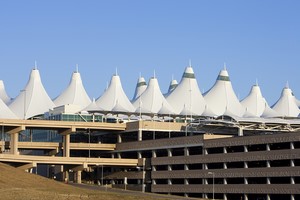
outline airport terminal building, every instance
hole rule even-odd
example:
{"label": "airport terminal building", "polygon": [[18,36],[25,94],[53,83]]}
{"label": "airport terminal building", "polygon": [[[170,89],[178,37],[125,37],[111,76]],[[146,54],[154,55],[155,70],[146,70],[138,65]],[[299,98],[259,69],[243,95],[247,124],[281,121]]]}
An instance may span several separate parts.
{"label": "airport terminal building", "polygon": [[[221,71],[211,89],[201,94],[193,69],[190,65],[185,69],[180,83],[172,79],[168,93],[162,94],[156,77],[152,77],[147,84],[143,77],[139,77],[134,97],[130,101],[123,90],[120,78],[117,74],[113,75],[110,84],[101,96],[95,100],[91,100],[85,91],[78,69],[73,73],[69,85],[57,98],[51,99],[45,92],[38,69],[34,68],[25,87],[14,100],[6,94],[3,82],[0,82],[0,108],[1,146],[0,161],[27,169],[46,166],[47,176],[52,178],[62,172],[62,180],[100,184],[110,187],[148,192],[203,198],[220,199],[300,199],[300,135],[299,102],[288,86],[284,87],[281,96],[273,106],[269,106],[262,94],[257,83],[252,87],[248,96],[240,101],[235,94],[226,67]],[[56,166],[62,166],[59,171]]]}

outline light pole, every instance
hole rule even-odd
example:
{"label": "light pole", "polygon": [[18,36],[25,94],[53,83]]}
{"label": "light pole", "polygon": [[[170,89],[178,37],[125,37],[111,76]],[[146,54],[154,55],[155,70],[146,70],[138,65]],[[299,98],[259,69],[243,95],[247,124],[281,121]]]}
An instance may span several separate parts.
{"label": "light pole", "polygon": [[90,159],[90,130],[89,128],[88,137],[89,143],[88,156]]}
{"label": "light pole", "polygon": [[215,175],[214,172],[208,172],[209,175],[212,175],[213,179],[213,200],[214,200],[214,179]]}
{"label": "light pole", "polygon": [[26,90],[24,89],[22,90],[20,90],[20,92],[24,92],[24,114],[23,118],[25,121],[26,117]]}

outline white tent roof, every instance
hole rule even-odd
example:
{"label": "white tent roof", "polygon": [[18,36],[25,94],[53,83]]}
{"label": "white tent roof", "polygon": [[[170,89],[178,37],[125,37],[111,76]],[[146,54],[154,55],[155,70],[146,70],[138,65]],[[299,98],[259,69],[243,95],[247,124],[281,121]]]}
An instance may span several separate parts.
{"label": "white tent roof", "polygon": [[207,103],[212,111],[218,115],[222,115],[226,113],[231,113],[234,115],[241,117],[245,111],[245,110],[240,103],[232,87],[232,86],[228,73],[226,69],[222,69],[224,70],[221,70],[217,79],[215,83],[211,89],[204,95],[204,98]]}
{"label": "white tent roof", "polygon": [[139,77],[138,81],[137,82],[135,91],[134,95],[132,99],[132,103],[134,101],[146,90],[147,86],[146,82],[144,78],[145,77]]}
{"label": "white tent roof", "polygon": [[7,95],[4,84],[3,80],[0,80],[0,100],[1,98],[3,102],[8,105],[10,103],[12,99]]}
{"label": "white tent roof", "polygon": [[[149,113],[157,113],[161,110],[161,111],[165,112],[159,114],[163,114],[174,113],[173,109],[166,100],[163,95],[160,89],[157,79],[153,77],[149,80],[149,84],[146,90],[142,93],[140,97],[134,101],[133,106],[135,107],[136,111],[136,112]],[[162,105],[164,107],[162,111]]]}
{"label": "white tent roof", "polygon": [[10,109],[3,101],[4,100],[0,99],[0,118],[3,119],[16,119],[17,117]]}
{"label": "white tent roof", "polygon": [[51,99],[48,95],[41,81],[39,70],[35,68],[31,72],[29,79],[26,86],[25,87],[9,106],[10,109],[16,114],[18,118],[22,119],[25,117],[26,119],[37,115],[43,114],[51,109],[55,106]]}
{"label": "white tent roof", "polygon": [[270,107],[267,103],[266,101],[265,106],[265,107],[264,111],[261,116],[263,118],[269,118],[280,117],[280,114],[276,112],[276,111],[271,108]]}
{"label": "white tent roof", "polygon": [[[112,111],[115,106],[118,105],[117,107],[121,108],[126,109],[127,112],[134,112],[135,109],[129,100],[124,91],[121,83],[120,78],[118,75],[114,75],[111,79],[110,83],[108,87],[104,92],[96,101],[97,105],[107,111]],[[118,111],[115,108],[114,111]],[[124,111],[123,109],[122,112]]]}
{"label": "white tent roof", "polygon": [[90,104],[92,102],[91,101],[83,85],[80,74],[78,71],[74,71],[76,72],[73,72],[70,82],[67,88],[56,98],[54,100],[55,105],[58,106],[70,104],[77,105],[80,107],[80,110],[84,108]]}
{"label": "white tent roof", "polygon": [[177,80],[173,79],[172,79],[169,86],[168,91],[164,96],[166,97],[171,94],[173,90],[177,87],[178,83]]}
{"label": "white tent roof", "polygon": [[174,90],[167,96],[167,100],[174,109],[175,113],[179,114],[180,113],[185,110],[192,110],[194,114],[198,115],[202,114],[205,108],[205,101],[199,89],[197,81],[195,77],[194,72],[191,66],[188,67],[187,66],[180,82]]}
{"label": "white tent roof", "polygon": [[[254,85],[253,85],[250,92],[247,97],[242,100],[241,103],[247,111],[248,112],[257,117],[260,117],[263,113],[265,109],[266,100],[265,99],[262,95],[260,88],[258,85],[258,84]],[[248,113],[247,115],[249,115]]]}
{"label": "white tent roof", "polygon": [[272,107],[272,108],[282,116],[287,117],[298,117],[299,113],[299,109],[296,103],[296,99],[292,92],[292,91],[287,85],[282,91],[281,95],[279,99]]}
{"label": "white tent roof", "polygon": [[95,112],[99,111],[103,111],[103,109],[97,105],[97,104],[94,98],[93,99],[93,100],[89,105],[82,109],[82,111]]}

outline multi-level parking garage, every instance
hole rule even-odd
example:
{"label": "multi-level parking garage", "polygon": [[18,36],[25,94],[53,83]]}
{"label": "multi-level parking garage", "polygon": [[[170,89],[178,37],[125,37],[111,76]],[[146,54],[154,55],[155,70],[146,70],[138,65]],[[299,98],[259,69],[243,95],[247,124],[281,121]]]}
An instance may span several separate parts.
{"label": "multi-level parking garage", "polygon": [[[0,107],[1,149],[0,160],[25,169],[36,169],[45,165],[48,177],[60,174],[63,180],[104,184],[118,188],[194,197],[203,197],[221,199],[299,199],[300,189],[299,149],[300,133],[299,108],[300,104],[288,86],[284,88],[280,97],[274,105],[270,107],[257,84],[253,86],[248,96],[240,101],[235,94],[226,68],[221,71],[215,83],[210,90],[202,94],[198,86],[193,70],[190,66],[185,69],[179,85],[173,80],[169,92],[163,95],[156,77],[152,77],[147,85],[143,77],[139,78],[134,97],[130,102],[122,88],[120,78],[116,73],[107,88],[97,100],[90,100],[84,88],[78,71],[73,73],[69,86],[56,98],[52,100],[47,94],[42,84],[39,72],[36,68],[32,70],[28,83],[15,99],[8,98],[2,85],[0,85]],[[54,171],[53,166],[64,166]]]}

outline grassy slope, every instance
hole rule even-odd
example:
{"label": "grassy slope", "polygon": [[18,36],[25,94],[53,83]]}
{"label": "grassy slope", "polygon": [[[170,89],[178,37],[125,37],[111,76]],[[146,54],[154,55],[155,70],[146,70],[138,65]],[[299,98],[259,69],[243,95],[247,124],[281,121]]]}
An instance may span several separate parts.
{"label": "grassy slope", "polygon": [[[66,199],[70,199],[74,200],[79,199],[96,199],[115,200],[119,199],[134,200],[142,199],[137,196],[124,195],[120,195],[112,193],[107,193],[99,191],[90,190],[82,189],[63,183],[45,178],[34,174],[30,174],[10,166],[0,163],[0,199],[28,199],[47,200]],[[153,200],[153,198],[147,197],[148,200]]]}

